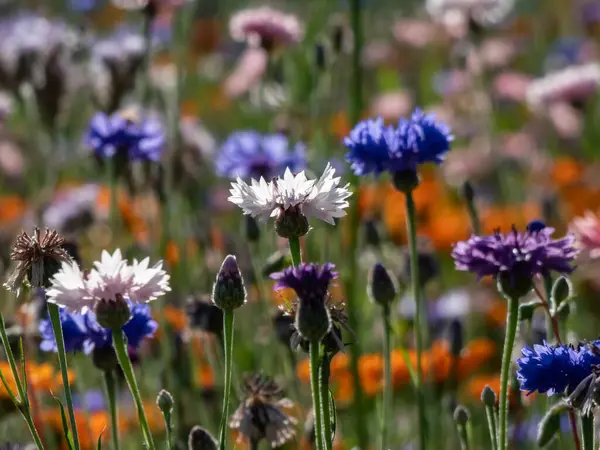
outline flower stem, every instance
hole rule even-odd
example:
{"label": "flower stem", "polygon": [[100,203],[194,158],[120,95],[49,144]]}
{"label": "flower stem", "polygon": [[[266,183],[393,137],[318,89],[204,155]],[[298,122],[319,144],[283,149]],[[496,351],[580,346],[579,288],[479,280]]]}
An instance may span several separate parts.
{"label": "flower stem", "polygon": [[119,328],[112,330],[113,343],[118,360],[128,384],[130,390],[135,402],[139,421],[146,443],[147,450],[155,450],[155,446],[144,408],[141,396],[132,365],[128,354],[123,331]]}
{"label": "flower stem", "polygon": [[315,432],[315,446],[316,450],[324,450],[323,443],[322,417],[320,403],[319,373],[320,357],[320,343],[317,339],[316,341],[311,341],[309,345],[310,368],[311,380],[311,388],[313,404],[313,409]]}
{"label": "flower stem", "polygon": [[488,426],[490,437],[491,446],[491,450],[498,450],[498,437],[496,431],[496,421],[494,411],[494,406],[486,406],[485,408]]}
{"label": "flower stem", "polygon": [[[0,370],[0,376],[5,389],[13,402],[25,420],[38,450],[44,450],[42,442],[33,420],[27,394],[27,384],[19,378],[19,374],[14,356],[11,348],[9,339],[6,332],[5,322],[2,314],[0,312],[0,334],[2,343],[18,392],[20,399],[17,399]],[[24,372],[27,369],[23,368]]]}
{"label": "flower stem", "polygon": [[412,191],[406,191],[406,220],[408,243],[409,241],[412,295],[415,303],[415,319],[414,330],[416,347],[417,369],[417,381],[416,390],[419,426],[419,446],[420,450],[425,450],[426,446],[427,426],[423,388],[422,373],[422,356],[423,346],[421,329],[422,327],[422,313],[421,288],[419,273],[416,228],[416,210],[414,201]]}
{"label": "flower stem", "polygon": [[80,445],[74,411],[71,391],[68,373],[68,368],[63,333],[60,321],[60,314],[58,305],[52,303],[48,303],[47,306],[57,346],[57,350],[63,383],[63,387],[65,395],[73,439],[75,450],[80,450]]}
{"label": "flower stem", "polygon": [[384,325],[384,339],[383,346],[384,368],[384,384],[382,408],[381,429],[381,450],[387,450],[388,446],[387,441],[387,424],[390,419],[392,397],[391,374],[391,336],[390,313],[390,306],[387,304],[382,307],[382,313]]}
{"label": "flower stem", "polygon": [[519,298],[507,297],[508,304],[506,332],[502,359],[500,395],[499,406],[499,420],[498,439],[499,441],[498,450],[506,450],[508,446],[507,432],[508,426],[508,415],[509,403],[508,396],[511,361],[512,353],[517,331],[519,310]]}
{"label": "flower stem", "polygon": [[113,445],[113,450],[120,450],[119,439],[118,414],[116,392],[115,378],[112,370],[106,370],[104,373],[104,378],[106,389],[107,397],[111,419],[111,433]]}
{"label": "flower stem", "polygon": [[472,227],[473,233],[476,235],[480,235],[481,231],[481,225],[477,209],[474,203],[474,198],[470,198],[466,200],[468,212],[470,219]]}
{"label": "flower stem", "polygon": [[319,371],[320,399],[320,404],[322,412],[323,434],[324,448],[327,450],[332,450],[332,436],[330,406],[329,386],[330,368],[330,362],[323,345],[322,348],[322,357],[320,358]]}
{"label": "flower stem", "polygon": [[458,432],[461,449],[462,450],[469,450],[470,448],[469,443],[469,439],[468,434],[467,425],[458,425],[457,428],[458,428]]}
{"label": "flower stem", "polygon": [[299,238],[290,238],[289,241],[290,255],[291,253],[292,262],[293,266],[297,266],[301,264],[302,260],[301,250]]}
{"label": "flower stem", "polygon": [[219,433],[219,446],[220,450],[225,450],[226,446],[226,442],[229,405],[229,401],[231,385],[232,373],[233,345],[234,323],[234,313],[233,309],[228,311],[224,311],[224,347],[225,363],[224,386],[224,393],[222,410],[222,414]]}
{"label": "flower stem", "polygon": [[588,415],[584,415],[581,417],[582,423],[582,432],[583,450],[594,450],[594,417],[593,413]]}

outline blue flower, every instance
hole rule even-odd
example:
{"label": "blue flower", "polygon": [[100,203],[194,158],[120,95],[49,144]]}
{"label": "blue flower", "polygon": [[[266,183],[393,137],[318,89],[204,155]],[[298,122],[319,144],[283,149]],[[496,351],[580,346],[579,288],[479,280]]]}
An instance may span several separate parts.
{"label": "blue flower", "polygon": [[[64,337],[65,349],[68,352],[83,351],[88,337],[87,330],[85,326],[83,316],[68,312],[65,308],[61,308],[59,314]],[[40,344],[40,349],[47,352],[52,351],[57,352],[57,346],[51,322],[49,318],[40,320],[39,330],[42,340]]]}
{"label": "blue flower", "polygon": [[436,120],[434,114],[426,114],[417,108],[409,119],[401,119],[396,126],[386,126],[381,118],[367,120],[359,122],[345,139],[344,144],[350,150],[347,154],[346,158],[355,174],[360,176],[370,173],[377,175],[385,171],[393,173],[408,171],[416,171],[418,165],[430,162],[440,164],[444,159],[446,154],[450,149],[450,143],[454,138],[446,124]]}
{"label": "blue flower", "polygon": [[271,274],[270,277],[277,281],[273,289],[292,288],[300,299],[320,299],[325,300],[330,282],[338,276],[338,273],[334,271],[335,265],[328,263],[321,266],[313,263],[304,263],[296,267],[289,267],[280,272]]}
{"label": "blue flower", "polygon": [[98,0],[70,0],[69,5],[72,10],[79,12],[89,12],[95,9],[98,5]]}
{"label": "blue flower", "polygon": [[600,364],[600,357],[596,356],[585,346],[575,348],[562,345],[553,346],[544,342],[543,345],[534,345],[533,348],[525,347],[522,351],[523,357],[517,360],[518,367],[517,378],[521,385],[521,389],[529,394],[534,392],[545,393],[549,396],[565,393],[570,393],[587,377],[591,374],[594,366]]}
{"label": "blue flower", "polygon": [[110,115],[101,112],[94,115],[89,124],[85,142],[95,153],[100,158],[111,158],[118,154],[125,154],[128,160],[140,160],[159,161],[165,142],[164,131],[159,121],[154,118],[138,118],[133,120],[118,112]]}
{"label": "blue flower", "polygon": [[288,166],[293,173],[305,169],[306,159],[306,146],[298,141],[291,150],[288,138],[281,134],[272,134],[262,135],[254,131],[240,131],[232,133],[222,146],[216,161],[217,175],[234,179],[239,177],[243,179],[263,177],[268,180],[284,173]]}

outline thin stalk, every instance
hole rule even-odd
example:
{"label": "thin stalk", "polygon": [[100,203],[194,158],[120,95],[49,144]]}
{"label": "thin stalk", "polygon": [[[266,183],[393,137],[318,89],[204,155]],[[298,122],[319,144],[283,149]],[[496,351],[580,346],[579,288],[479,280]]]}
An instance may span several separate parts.
{"label": "thin stalk", "polygon": [[255,440],[251,440],[249,444],[250,450],[258,450],[259,448],[259,441]]}
{"label": "thin stalk", "polygon": [[458,425],[457,427],[458,431],[461,450],[468,450],[470,449],[469,442],[469,438],[468,434],[467,425]]}
{"label": "thin stalk", "polygon": [[119,328],[112,330],[113,344],[117,357],[135,402],[139,421],[144,437],[146,444],[147,450],[155,450],[155,446],[144,408],[141,396],[132,365],[128,354],[123,331]]}
{"label": "thin stalk", "polygon": [[52,303],[48,303],[47,306],[57,346],[57,351],[62,378],[64,391],[66,400],[74,446],[75,446],[75,450],[80,450],[80,445],[73,405],[71,390],[68,373],[68,368],[63,333],[60,318],[60,314],[58,305]]}
{"label": "thin stalk", "polygon": [[498,450],[498,442],[496,430],[497,425],[496,424],[496,420],[494,412],[494,408],[491,406],[486,406],[485,408],[488,427],[489,433],[490,434],[491,450]]}
{"label": "thin stalk", "polygon": [[328,357],[326,354],[324,346],[321,347],[322,356],[320,360],[319,369],[320,401],[322,413],[323,431],[323,436],[324,448],[327,450],[332,450],[333,446],[331,422],[329,385],[330,369],[330,362]]}
{"label": "thin stalk", "polygon": [[297,266],[301,264],[302,260],[302,256],[299,238],[290,238],[289,241],[289,247],[293,266]]}
{"label": "thin stalk", "polygon": [[480,235],[481,231],[481,225],[477,209],[474,202],[474,198],[469,198],[466,200],[468,212],[470,219],[472,227],[473,233],[476,235]]}
{"label": "thin stalk", "polygon": [[172,413],[169,411],[163,411],[163,417],[165,422],[166,436],[166,446],[167,450],[174,450],[174,439],[173,430]]}
{"label": "thin stalk", "polygon": [[417,381],[416,390],[419,428],[419,449],[425,450],[427,443],[427,425],[423,387],[422,372],[422,356],[423,346],[421,329],[422,327],[422,307],[421,284],[419,280],[419,273],[417,243],[416,228],[416,210],[412,192],[408,191],[406,194],[406,218],[407,234],[410,252],[411,281],[412,291],[412,295],[415,302],[415,317],[414,330],[416,347],[417,369]]}
{"label": "thin stalk", "polygon": [[224,311],[224,349],[225,363],[224,386],[224,393],[222,409],[222,414],[219,435],[219,446],[220,450],[225,450],[226,446],[227,427],[231,385],[232,373],[233,345],[234,323],[234,310]]}
{"label": "thin stalk", "polygon": [[316,341],[311,341],[309,345],[310,370],[311,378],[311,389],[313,404],[313,409],[315,433],[315,444],[316,450],[324,450],[323,442],[322,413],[320,405],[319,370],[320,354],[320,343],[317,339]]}
{"label": "thin stalk", "polygon": [[391,335],[390,312],[390,306],[387,304],[382,307],[382,313],[384,325],[384,339],[383,346],[384,368],[384,384],[382,408],[381,427],[381,450],[387,450],[388,446],[387,442],[388,438],[387,431],[387,424],[390,418],[392,399],[391,370]]}
{"label": "thin stalk", "polygon": [[594,428],[594,415],[592,414],[581,416],[582,428],[582,432],[583,450],[594,450],[595,433]]}
{"label": "thin stalk", "polygon": [[104,373],[104,378],[106,389],[107,397],[111,419],[111,433],[113,446],[113,450],[120,450],[119,438],[118,415],[116,392],[116,387],[114,373],[110,370],[106,370]]}
{"label": "thin stalk", "polygon": [[510,376],[511,358],[517,331],[519,310],[519,298],[507,297],[508,304],[506,333],[502,358],[500,396],[499,405],[499,428],[498,432],[499,440],[498,450],[506,450],[508,446],[507,432],[508,426],[508,415],[509,405],[508,396]]}
{"label": "thin stalk", "polygon": [[[359,333],[355,342],[350,347],[351,360],[350,367],[353,383],[354,399],[353,412],[354,422],[359,448],[366,449],[369,443],[367,421],[365,417],[364,396],[358,370],[358,364],[361,353],[359,317],[360,313],[358,308],[359,302],[356,285],[358,281],[359,271],[357,254],[358,248],[358,232],[360,224],[360,218],[358,212],[358,202],[352,202],[348,211],[349,233],[348,239],[349,245],[347,256],[349,264],[349,269],[344,280],[349,327]],[[354,41],[351,59],[349,95],[349,119],[351,124],[355,124],[360,120],[363,108],[363,71],[361,59],[363,52],[363,40],[361,0],[349,0],[350,20]],[[349,180],[357,193],[359,185],[359,177],[351,175]]]}
{"label": "thin stalk", "polygon": [[[39,434],[35,426],[32,416],[28,397],[27,396],[27,385],[22,383],[19,374],[15,360],[6,331],[5,322],[2,314],[0,312],[0,334],[2,343],[18,392],[20,399],[15,396],[6,379],[0,370],[0,376],[3,385],[9,396],[25,420],[38,450],[43,450],[44,447]],[[25,372],[25,367],[22,368]]]}

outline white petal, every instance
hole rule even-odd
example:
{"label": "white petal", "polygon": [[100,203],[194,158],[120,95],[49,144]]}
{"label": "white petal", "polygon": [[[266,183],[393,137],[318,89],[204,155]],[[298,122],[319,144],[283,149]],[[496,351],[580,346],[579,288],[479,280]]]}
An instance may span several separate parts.
{"label": "white petal", "polygon": [[85,309],[93,306],[94,300],[93,296],[90,294],[87,283],[76,262],[63,262],[60,269],[55,275],[52,280],[52,285],[46,292],[48,302],[63,306],[75,312],[81,312]]}

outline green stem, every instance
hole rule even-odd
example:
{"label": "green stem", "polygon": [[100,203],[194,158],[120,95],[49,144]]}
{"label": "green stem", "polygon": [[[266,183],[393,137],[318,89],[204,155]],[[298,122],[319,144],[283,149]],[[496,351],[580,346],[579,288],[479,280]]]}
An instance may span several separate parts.
{"label": "green stem", "polygon": [[139,422],[146,442],[146,446],[148,450],[155,450],[155,446],[144,408],[141,396],[132,365],[128,354],[123,331],[119,328],[112,330],[113,343],[118,360],[123,372],[136,405]]}
{"label": "green stem", "polygon": [[333,440],[333,435],[331,425],[330,402],[329,386],[330,366],[330,362],[328,357],[326,354],[324,346],[322,346],[321,351],[323,356],[320,358],[319,371],[320,399],[320,403],[322,412],[323,434],[324,448],[327,450],[332,450]]}
{"label": "green stem", "polygon": [[104,373],[104,378],[106,389],[107,397],[111,419],[111,433],[113,444],[113,450],[120,450],[119,439],[118,414],[116,394],[116,387],[114,373],[110,370],[106,370]]}
{"label": "green stem", "polygon": [[495,418],[494,409],[492,406],[486,406],[485,408],[488,426],[490,436],[491,446],[491,450],[498,450],[498,445],[496,429],[496,422]]}
{"label": "green stem", "polygon": [[324,450],[323,443],[322,415],[320,405],[319,370],[320,354],[320,343],[317,339],[316,341],[311,341],[309,345],[310,368],[311,380],[311,389],[313,404],[313,409],[315,433],[315,446],[316,450]]}
{"label": "green stem", "polygon": [[517,330],[518,323],[519,307],[518,298],[507,297],[508,305],[506,332],[502,359],[500,395],[499,406],[499,427],[498,431],[499,441],[498,450],[506,450],[508,447],[508,440],[507,436],[509,403],[508,396],[510,376],[511,358]]}
{"label": "green stem", "polygon": [[381,450],[387,450],[388,446],[387,445],[387,424],[390,419],[392,397],[391,372],[391,335],[390,312],[390,308],[387,304],[383,306],[382,312],[384,325],[384,340],[383,345],[384,367],[384,384],[382,408],[381,429]]}
{"label": "green stem", "polygon": [[[5,322],[2,314],[0,312],[0,334],[3,347],[20,397],[18,400],[14,395],[3,374],[1,375],[4,386],[9,396],[25,420],[38,450],[44,450],[42,442],[33,420],[27,394],[27,386],[23,384],[22,380],[19,378],[19,374],[14,356],[11,348],[9,339],[6,332]],[[23,368],[24,372],[27,369]]]}
{"label": "green stem", "polygon": [[478,213],[473,199],[468,199],[467,202],[468,211],[471,222],[472,227],[474,235],[480,235],[481,231],[481,226]]}
{"label": "green stem", "polygon": [[219,446],[220,450],[225,450],[226,446],[226,442],[229,405],[229,401],[231,385],[232,373],[233,346],[234,324],[234,310],[224,311],[224,345],[225,363],[224,386],[224,392],[221,421],[219,435]]}
{"label": "green stem", "polygon": [[467,425],[459,425],[457,426],[458,430],[459,438],[461,449],[462,450],[469,450],[469,440],[468,436]]}
{"label": "green stem", "polygon": [[174,446],[173,426],[172,421],[172,416],[171,412],[167,411],[163,411],[163,415],[165,423],[166,435],[166,444],[167,450],[173,450]]}
{"label": "green stem", "polygon": [[594,450],[595,433],[594,428],[594,414],[590,414],[581,417],[582,425],[582,436],[583,450]]}
{"label": "green stem", "polygon": [[80,445],[73,405],[71,390],[68,373],[68,368],[63,333],[60,318],[60,314],[58,305],[52,303],[48,303],[47,306],[57,346],[57,352],[59,360],[59,364],[61,371],[63,385],[67,406],[75,450],[80,450]]}
{"label": "green stem", "polygon": [[417,381],[416,390],[419,428],[419,446],[420,450],[426,450],[427,425],[425,409],[422,374],[422,353],[423,349],[422,334],[422,304],[421,287],[419,273],[417,244],[416,227],[416,210],[414,201],[412,191],[406,191],[406,220],[408,243],[409,241],[412,295],[415,303],[415,317],[414,330],[416,347],[417,371]]}
{"label": "green stem", "polygon": [[289,241],[289,247],[293,266],[297,266],[301,264],[302,260],[301,250],[299,238],[290,238]]}

